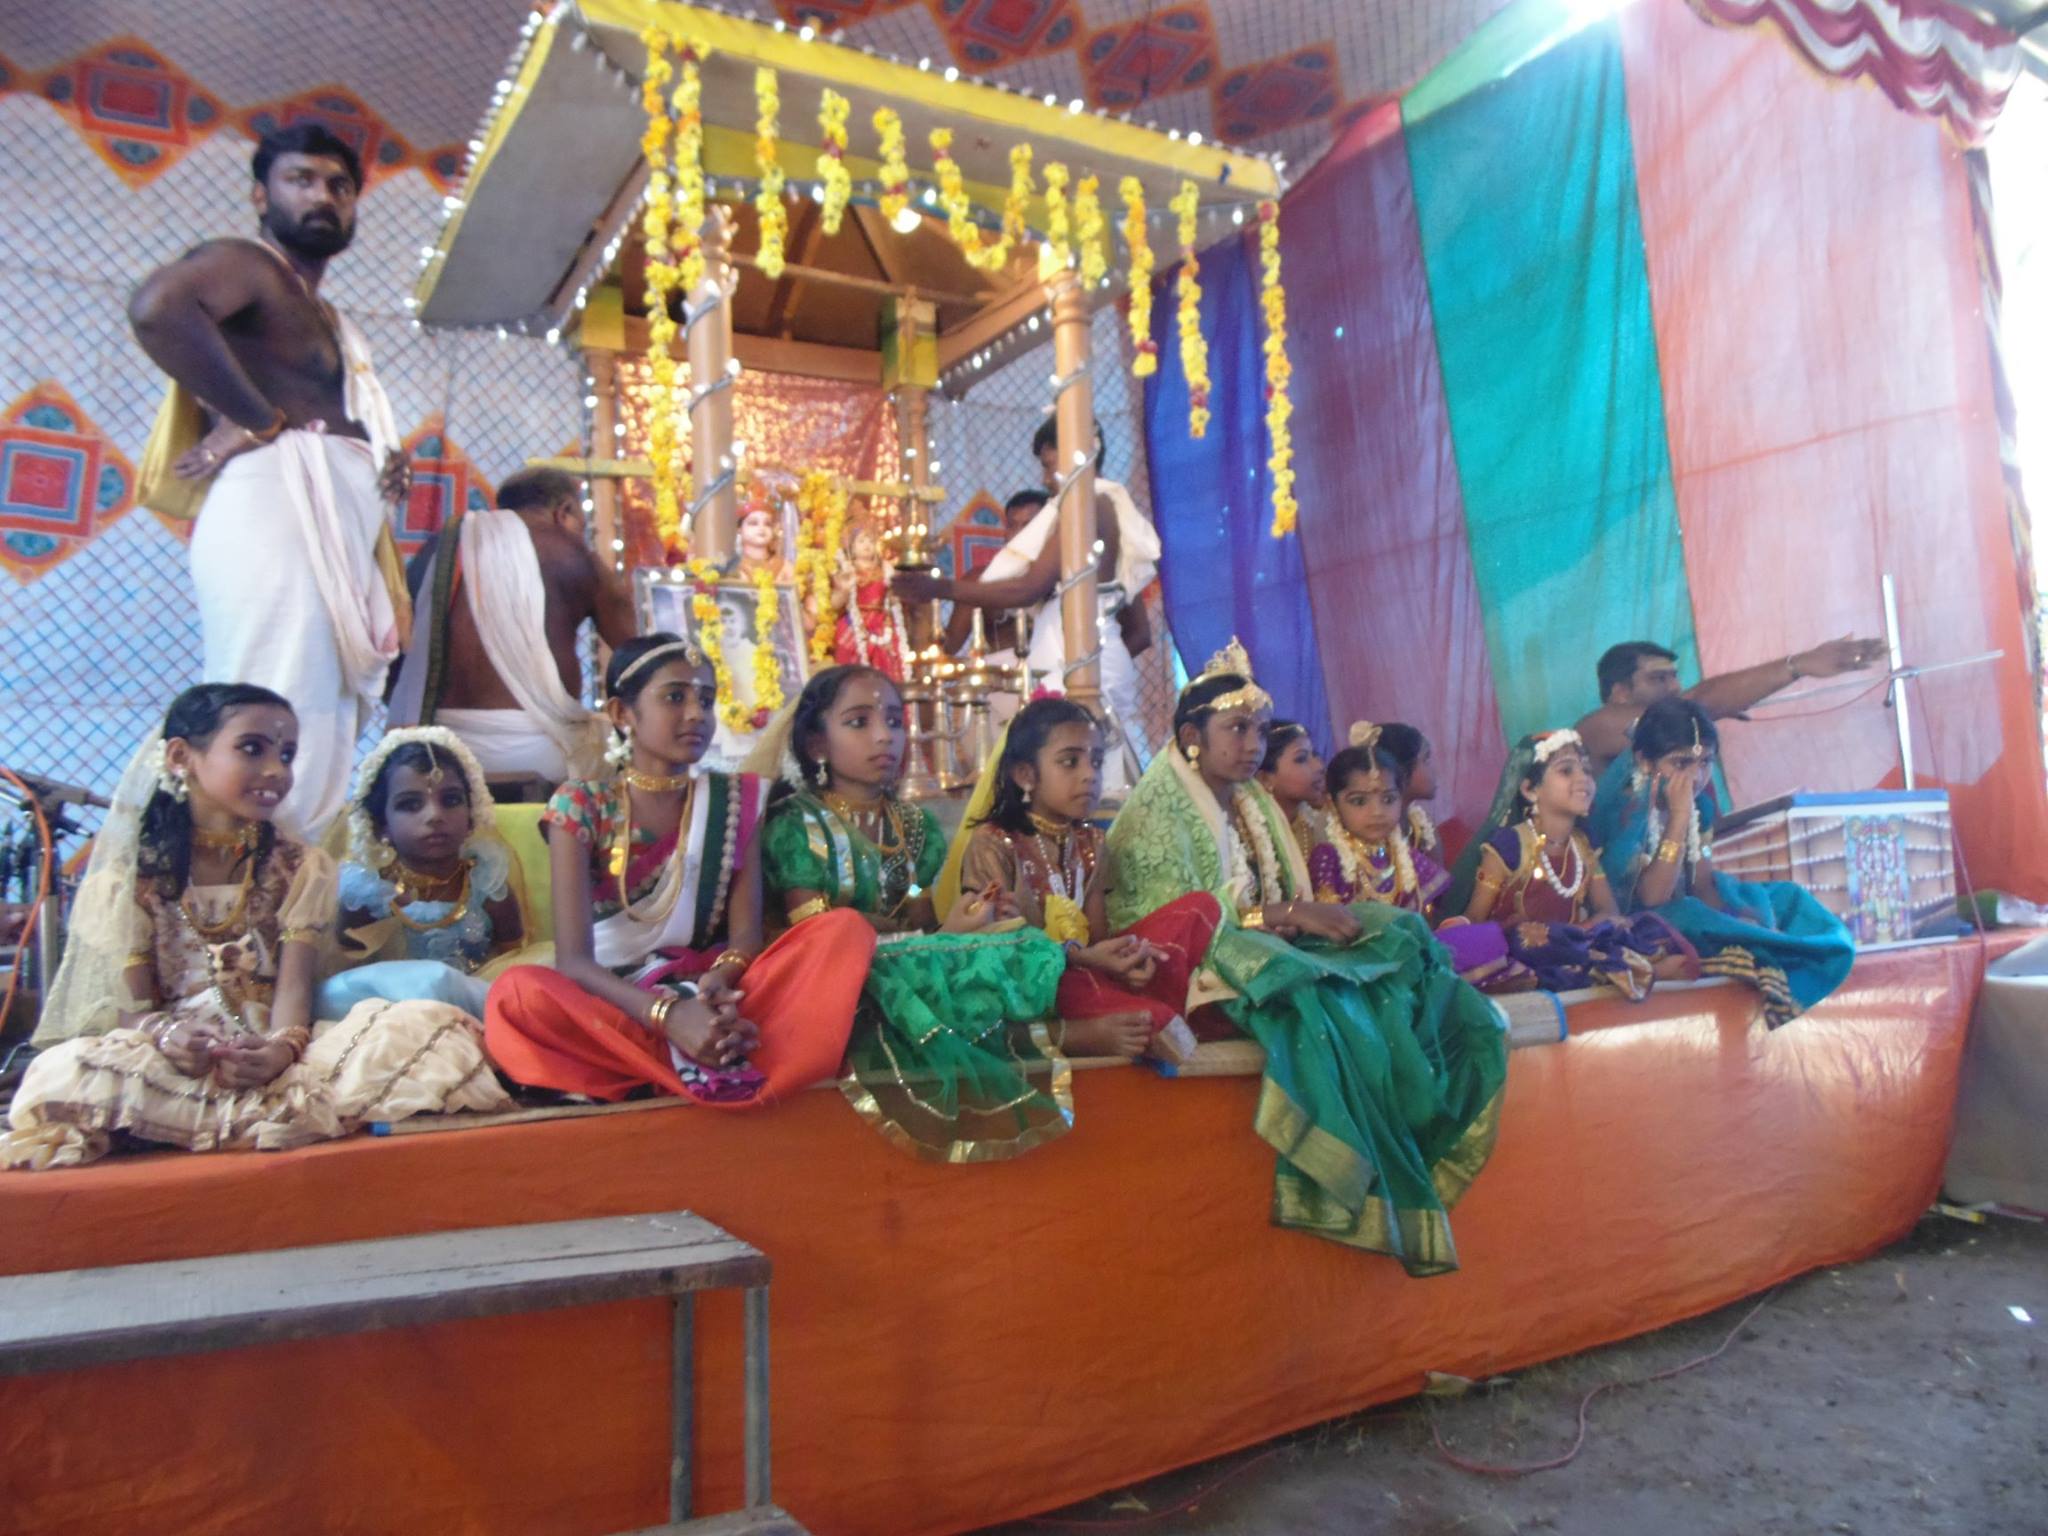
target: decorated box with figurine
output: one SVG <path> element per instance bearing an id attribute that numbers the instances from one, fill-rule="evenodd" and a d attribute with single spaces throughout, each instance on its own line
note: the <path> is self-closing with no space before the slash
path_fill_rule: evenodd
<path id="1" fill-rule="evenodd" d="M 1955 903 L 1954 847 L 1948 795 L 1943 791 L 1873 791 L 1861 793 L 1801 793 L 1780 797 L 1729 815 L 1716 828 L 1713 849 L 1714 867 L 1740 880 L 1797 882 L 1843 920 L 1862 949 L 1913 941 L 1934 923 L 1952 917 Z"/>

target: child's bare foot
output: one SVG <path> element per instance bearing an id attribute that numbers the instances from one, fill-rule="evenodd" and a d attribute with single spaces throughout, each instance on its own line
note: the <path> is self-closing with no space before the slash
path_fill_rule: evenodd
<path id="1" fill-rule="evenodd" d="M 1131 1061 L 1143 1053 L 1151 1039 L 1150 1018 L 1140 1011 L 1069 1021 L 1065 1033 L 1061 1052 L 1068 1057 L 1115 1057 Z"/>

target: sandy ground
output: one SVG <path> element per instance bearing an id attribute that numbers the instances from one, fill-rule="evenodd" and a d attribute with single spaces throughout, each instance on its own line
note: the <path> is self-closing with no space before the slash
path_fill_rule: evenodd
<path id="1" fill-rule="evenodd" d="M 1666 1381 L 1604 1393 L 1593 1402 L 1584 1450 L 1565 1468 L 1512 1479 L 1478 1475 L 1451 1466 L 1432 1447 L 1432 1425 L 1461 1457 L 1494 1464 L 1547 1461 L 1571 1448 L 1580 1398 L 1600 1384 L 1643 1377 L 1714 1350 L 1756 1305 L 1755 1297 L 1704 1318 L 1515 1375 L 1457 1398 L 1423 1398 L 1372 1411 L 1002 1530 L 1007 1533 L 1076 1529 L 1258 1536 L 1321 1532 L 1408 1536 L 1806 1536 L 2044 1536 L 2048 1531 L 2048 1226 L 2003 1219 L 1979 1227 L 1931 1215 L 1909 1238 L 1862 1264 L 1811 1273 L 1777 1289 L 1716 1361 Z"/>

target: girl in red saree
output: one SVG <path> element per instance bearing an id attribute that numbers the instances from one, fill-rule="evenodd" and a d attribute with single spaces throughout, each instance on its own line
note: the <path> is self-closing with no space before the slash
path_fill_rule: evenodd
<path id="1" fill-rule="evenodd" d="M 491 988 L 486 1009 L 486 1044 L 496 1066 L 520 1084 L 607 1102 L 649 1089 L 731 1109 L 766 1104 L 837 1072 L 874 942 L 874 931 L 854 912 L 826 914 L 763 946 L 760 828 L 767 786 L 754 776 L 696 770 L 716 726 L 714 671 L 700 651 L 673 634 L 635 638 L 614 652 L 606 674 L 607 710 L 615 728 L 612 778 L 563 784 L 542 817 L 550 851 L 555 967 L 523 966 L 506 972 Z"/>

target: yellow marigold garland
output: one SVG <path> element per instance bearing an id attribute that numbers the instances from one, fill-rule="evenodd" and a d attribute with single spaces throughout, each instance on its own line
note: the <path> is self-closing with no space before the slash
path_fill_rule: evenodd
<path id="1" fill-rule="evenodd" d="M 709 50 L 700 42 L 688 38 L 680 42 L 681 71 L 671 102 L 675 112 L 674 235 L 677 251 L 678 285 L 687 302 L 702 280 L 705 266 L 702 244 L 702 230 L 706 217 L 700 63 Z"/>
<path id="2" fill-rule="evenodd" d="M 883 106 L 874 112 L 873 121 L 879 137 L 881 191 L 878 202 L 884 217 L 893 222 L 897 214 L 909 205 L 909 170 L 905 156 L 904 130 L 900 116 L 895 110 Z"/>
<path id="3" fill-rule="evenodd" d="M 844 534 L 848 508 L 848 498 L 836 478 L 829 471 L 813 470 L 806 474 L 796 495 L 799 513 L 798 552 L 795 563 L 797 589 L 800 597 L 808 584 L 815 620 L 809 643 L 812 656 L 821 662 L 831 658 L 838 616 L 833 603 L 833 568 Z"/>
<path id="4" fill-rule="evenodd" d="M 672 124 L 667 112 L 666 87 L 674 72 L 667 53 L 669 38 L 658 28 L 649 28 L 641 35 L 648 54 L 642 85 L 642 104 L 648 120 L 641 147 L 651 170 L 641 228 L 645 236 L 649 367 L 654 386 L 648 432 L 654 499 L 654 527 L 666 554 L 682 554 L 674 402 L 677 371 L 671 348 L 677 329 L 668 307 L 679 275 L 670 258 L 671 180 L 668 170 Z"/>
<path id="5" fill-rule="evenodd" d="M 736 731 L 750 732 L 760 728 L 785 701 L 779 657 L 774 649 L 774 631 L 779 613 L 779 589 L 776 584 L 776 566 L 771 562 L 756 575 L 755 635 L 755 709 L 745 712 L 735 703 L 721 708 L 721 714 Z"/>
<path id="6" fill-rule="evenodd" d="M 1120 181 L 1119 192 L 1127 210 L 1122 229 L 1129 253 L 1129 303 L 1128 326 L 1134 349 L 1133 376 L 1144 379 L 1157 371 L 1158 347 L 1152 336 L 1152 277 L 1155 261 L 1149 244 L 1144 186 L 1135 176 L 1126 176 Z"/>
<path id="7" fill-rule="evenodd" d="M 1032 186 L 1032 148 L 1027 144 L 1015 146 L 1010 155 L 1012 176 L 1004 207 L 1000 234 L 992 238 L 974 221 L 960 166 L 952 155 L 953 131 L 943 127 L 933 130 L 930 136 L 941 204 L 947 216 L 949 233 L 965 258 L 977 269 L 994 272 L 1006 266 L 1016 243 L 1028 235 L 1027 215 Z"/>
<path id="8" fill-rule="evenodd" d="M 686 569 L 692 581 L 691 611 L 696 625 L 694 638 L 713 670 L 720 719 L 733 724 L 734 696 L 730 666 L 724 654 L 722 623 L 716 592 L 720 573 L 711 561 L 700 557 L 687 562 Z"/>
<path id="9" fill-rule="evenodd" d="M 1189 431 L 1191 438 L 1204 438 L 1210 419 L 1209 403 L 1211 382 L 1208 369 L 1208 347 L 1201 333 L 1199 263 L 1195 248 L 1200 190 L 1192 180 L 1183 180 L 1170 205 L 1177 216 L 1178 237 L 1181 249 L 1181 265 L 1177 285 L 1180 356 L 1189 398 Z"/>
<path id="10" fill-rule="evenodd" d="M 1274 538 L 1285 538 L 1296 526 L 1298 507 L 1293 491 L 1295 473 L 1292 467 L 1290 364 L 1286 354 L 1286 312 L 1279 243 L 1278 203 L 1268 200 L 1260 205 L 1261 298 L 1266 330 L 1263 346 L 1266 368 L 1267 421 L 1272 479 L 1273 522 L 1270 530 Z"/>
<path id="11" fill-rule="evenodd" d="M 1108 271 L 1104 238 L 1105 222 L 1099 198 L 1099 180 L 1094 174 L 1083 176 L 1076 187 L 1074 205 L 1075 234 L 1079 251 L 1079 273 L 1084 286 L 1091 289 L 1100 285 Z"/>
<path id="12" fill-rule="evenodd" d="M 851 194 L 851 177 L 843 160 L 848 146 L 847 127 L 850 105 L 848 98 L 828 89 L 822 92 L 819 119 L 822 147 L 819 174 L 824 190 L 821 208 L 821 229 L 826 236 L 839 233 Z"/>
<path id="13" fill-rule="evenodd" d="M 1049 279 L 1070 267 L 1072 254 L 1069 238 L 1069 213 L 1067 197 L 1069 170 L 1062 162 L 1050 162 L 1044 168 L 1045 201 L 1047 212 L 1046 237 L 1039 248 L 1039 273 L 1042 280 Z"/>
<path id="14" fill-rule="evenodd" d="M 755 201 L 759 225 L 758 268 L 770 281 L 779 278 L 784 268 L 788 217 L 783 198 L 786 177 L 779 163 L 779 83 L 775 70 L 756 67 L 754 80 L 757 108 L 756 167 L 760 181 Z"/>

